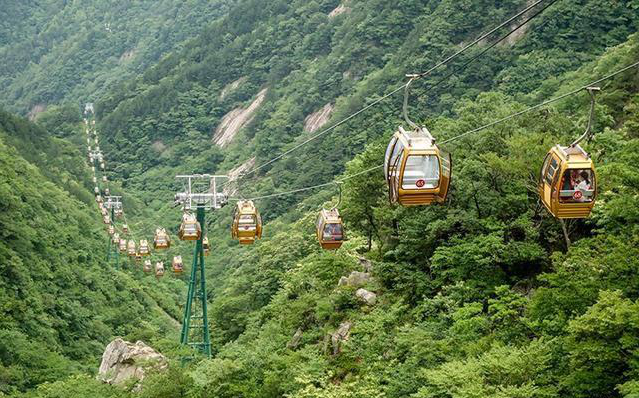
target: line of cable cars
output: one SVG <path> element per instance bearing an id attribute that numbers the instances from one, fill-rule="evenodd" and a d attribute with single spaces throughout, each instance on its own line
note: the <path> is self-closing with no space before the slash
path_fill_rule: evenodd
<path id="1" fill-rule="evenodd" d="M 408 119 L 405 107 L 405 119 L 414 129 L 406 130 L 400 126 L 389 142 L 385 154 L 384 165 L 384 173 L 388 188 L 390 202 L 406 206 L 413 206 L 445 203 L 449 192 L 452 179 L 452 156 L 439 147 L 431 133 L 424 127 L 419 127 Z M 589 136 L 594 112 L 594 94 L 599 88 L 588 87 L 591 98 L 590 116 L 586 132 L 569 146 L 556 145 L 550 149 L 544 160 L 538 182 L 539 198 L 550 214 L 559 219 L 586 218 L 591 212 L 596 200 L 596 174 L 593 161 L 588 153 L 579 145 L 580 141 Z M 231 234 L 241 244 L 252 244 L 262 236 L 263 227 L 261 217 L 252 200 L 238 200 L 234 213 Z M 344 226 L 338 210 L 334 208 L 330 210 L 323 209 L 318 216 L 316 222 L 316 235 L 321 247 L 329 250 L 339 248 L 344 240 Z"/>
<path id="2" fill-rule="evenodd" d="M 407 131 L 401 126 L 394 134 L 387 147 L 384 163 L 384 174 L 387 182 L 390 202 L 407 206 L 426 205 L 445 202 L 450 188 L 452 173 L 452 156 L 437 146 L 434 138 L 426 128 L 417 126 L 405 118 L 415 129 Z M 591 98 L 590 114 L 588 126 L 580 138 L 568 146 L 556 145 L 549 150 L 544 160 L 538 180 L 538 192 L 540 200 L 551 215 L 559 219 L 585 218 L 590 215 L 596 199 L 596 174 L 594 164 L 590 156 L 578 143 L 589 136 L 593 120 L 595 100 L 594 93 L 600 89 L 598 87 L 587 88 Z"/>
<path id="3" fill-rule="evenodd" d="M 236 203 L 231 230 L 231 237 L 243 245 L 252 244 L 258 239 L 262 238 L 263 226 L 261 217 L 253 201 L 249 200 L 241 200 Z M 330 250 L 338 249 L 345 240 L 344 227 L 342 219 L 337 208 L 328 210 L 324 209 L 320 212 L 316 221 L 316 232 L 317 238 L 322 248 Z"/>

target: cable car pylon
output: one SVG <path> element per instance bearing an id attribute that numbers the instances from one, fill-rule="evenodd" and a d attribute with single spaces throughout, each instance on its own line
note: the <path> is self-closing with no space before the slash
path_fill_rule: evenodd
<path id="1" fill-rule="evenodd" d="M 109 227 L 112 227 L 115 231 L 115 224 L 116 210 L 121 210 L 122 208 L 121 196 L 106 196 L 105 199 L 104 206 L 110 210 L 110 222 Z M 119 260 L 120 252 L 118 246 L 119 242 L 116 242 L 113 236 L 109 235 L 109 241 L 107 251 L 107 256 L 106 258 L 107 264 L 110 262 L 112 255 L 115 259 L 115 268 L 119 270 Z"/>
<path id="2" fill-rule="evenodd" d="M 181 335 L 181 344 L 189 346 L 199 351 L 210 359 L 211 355 L 211 346 L 207 307 L 207 293 L 204 254 L 205 222 L 206 211 L 218 210 L 225 205 L 227 201 L 226 197 L 222 192 L 218 192 L 217 179 L 228 178 L 227 176 L 202 174 L 204 175 L 182 175 L 175 177 L 185 182 L 185 191 L 175 194 L 175 203 L 182 206 L 182 210 L 187 214 L 194 210 L 196 211 L 196 221 L 198 225 L 198 232 L 194 252 L 183 319 Z M 191 217 L 183 217 L 183 222 L 191 222 Z M 181 230 L 185 229 L 183 224 Z M 180 235 L 183 240 L 184 236 Z"/>

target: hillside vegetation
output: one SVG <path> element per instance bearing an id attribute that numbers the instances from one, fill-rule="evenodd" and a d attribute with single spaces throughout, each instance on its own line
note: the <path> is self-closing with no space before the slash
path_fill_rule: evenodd
<path id="1" fill-rule="evenodd" d="M 48 329 L 65 316 L 45 308 L 35 314 L 11 312 L 7 319 L 24 340 L 12 339 L 0 353 L 9 393 L 30 397 L 291 397 L 314 398 L 633 397 L 639 394 L 639 252 L 639 168 L 639 76 L 636 67 L 602 83 L 597 100 L 593 140 L 584 144 L 596 163 L 599 195 L 591 218 L 568 222 L 569 242 L 564 238 L 560 224 L 540 206 L 535 185 L 544 155 L 555 143 L 568 144 L 585 129 L 589 101 L 586 92 L 444 145 L 453 155 L 453 187 L 446 205 L 407 208 L 389 205 L 386 184 L 379 170 L 345 181 L 340 209 L 350 238 L 338 252 L 321 251 L 314 237 L 316 211 L 338 201 L 335 187 L 256 201 L 266 220 L 264 240 L 242 248 L 229 235 L 232 205 L 207 215 L 213 254 L 206 259 L 213 357 L 183 364 L 169 316 L 179 319 L 185 287 L 181 278 L 167 277 L 159 282 L 126 269 L 116 272 L 99 267 L 105 234 L 94 209 L 78 147 L 83 147 L 77 112 L 60 97 L 37 120 L 39 127 L 7 115 L 17 125 L 2 137 L 7 196 L 14 178 L 26 190 L 51 190 L 68 201 L 22 200 L 10 218 L 22 219 L 41 206 L 54 226 L 44 228 L 49 240 L 28 251 L 30 243 L 15 243 L 22 263 L 36 250 L 38 265 L 73 269 L 77 279 L 62 278 L 69 286 L 56 302 L 73 301 L 73 291 L 96 295 L 94 305 L 82 305 L 84 318 L 100 325 L 72 341 L 46 337 L 50 331 L 21 324 L 47 319 Z M 405 0 L 393 3 L 385 1 L 240 1 L 228 4 L 225 12 L 198 31 L 184 31 L 188 40 L 155 63 L 153 59 L 101 89 L 90 91 L 97 105 L 98 127 L 111 178 L 126 198 L 128 215 L 149 238 L 156 224 L 176 232 L 180 216 L 172 207 L 176 173 L 227 172 L 248 161 L 258 166 L 311 136 L 304 124 L 321 110 L 331 109 L 326 128 L 402 84 L 405 73 L 423 71 L 526 5 L 524 1 Z M 411 118 L 427 126 L 440 142 L 586 84 L 639 60 L 639 2 L 557 1 L 518 32 L 466 67 L 455 70 L 488 43 L 412 85 L 409 110 Z M 232 199 L 268 194 L 328 182 L 381 164 L 390 134 L 402 123 L 400 93 L 282 159 L 241 180 Z M 106 386 L 93 379 L 91 370 L 104 343 L 116 334 L 148 340 L 171 358 L 170 370 L 148 376 L 141 391 Z M 25 356 L 38 341 L 50 341 L 52 368 Z M 38 284 L 43 274 L 23 265 L 23 277 L 35 280 L 26 298 L 61 288 Z M 32 103 L 29 86 L 13 78 L 11 85 L 24 89 L 9 103 Z M 62 228 L 69 242 L 61 246 L 52 240 L 54 228 Z M 216 132 L 235 122 L 239 128 L 219 142 Z M 42 230 L 24 221 L 15 225 L 33 229 L 15 236 L 32 236 Z M 362 301 L 360 287 L 376 294 L 375 301 Z M 12 371 L 37 375 L 24 384 Z M 73 217 L 74 232 L 55 220 Z M 33 171 L 21 177 L 14 171 L 24 163 Z M 85 216 L 90 234 L 78 223 Z M 25 128 L 30 139 L 17 138 Z M 35 185 L 40 175 L 48 184 Z"/>
<path id="2" fill-rule="evenodd" d="M 57 105 L 64 101 L 78 105 L 82 102 L 100 98 L 116 83 L 136 76 L 174 49 L 178 48 L 188 39 L 199 32 L 202 27 L 224 14 L 230 1 L 214 1 L 192 0 L 178 2 L 163 0 L 105 2 L 98 0 L 82 1 L 45 0 L 41 1 L 5 1 L 0 11 L 0 90 L 3 94 L 0 104 L 7 109 L 24 114 L 28 112 L 34 114 L 51 105 Z"/>
<path id="3" fill-rule="evenodd" d="M 176 304 L 178 290 L 140 283 L 133 275 L 104 267 L 106 235 L 97 215 L 97 207 L 90 192 L 85 188 L 83 182 L 88 179 L 88 172 L 77 149 L 67 142 L 49 137 L 41 128 L 15 116 L 0 111 L 0 254 L 0 331 L 0 395 L 31 388 L 46 381 L 54 381 L 75 373 L 93 372 L 106 343 L 115 335 L 159 341 L 175 334 L 175 329 L 166 319 L 180 316 Z M 165 305 L 164 309 L 157 304 L 156 300 Z"/>

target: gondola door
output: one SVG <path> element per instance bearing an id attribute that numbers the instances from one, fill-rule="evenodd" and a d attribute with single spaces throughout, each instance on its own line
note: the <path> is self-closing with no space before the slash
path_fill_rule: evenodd
<path id="1" fill-rule="evenodd" d="M 440 188 L 438 193 L 438 197 L 437 201 L 440 203 L 444 203 L 447 197 L 451 181 L 452 171 L 452 159 L 451 154 L 440 150 L 439 156 L 441 172 L 440 175 Z"/>
<path id="2" fill-rule="evenodd" d="M 561 161 L 555 154 L 549 153 L 545 159 L 539 184 L 540 191 L 540 196 L 543 200 L 542 201 L 549 211 L 554 215 L 556 211 L 554 204 L 553 196 L 557 194 L 555 187 L 557 186 L 556 182 L 560 173 L 559 172 L 561 168 Z"/>

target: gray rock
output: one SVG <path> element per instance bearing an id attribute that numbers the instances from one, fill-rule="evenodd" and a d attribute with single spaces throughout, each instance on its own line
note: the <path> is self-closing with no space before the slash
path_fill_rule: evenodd
<path id="1" fill-rule="evenodd" d="M 361 288 L 359 288 L 355 293 L 356 297 L 365 302 L 366 304 L 371 305 L 375 305 L 377 296 L 376 293 L 368 291 L 368 290 Z"/>
<path id="2" fill-rule="evenodd" d="M 151 368 L 164 369 L 167 367 L 167 361 L 165 357 L 141 341 L 137 341 L 135 344 L 125 341 L 121 338 L 117 338 L 106 346 L 102 359 L 97 378 L 106 383 L 120 385 L 133 378 L 142 381 L 145 374 L 145 369 Z"/>
<path id="3" fill-rule="evenodd" d="M 341 277 L 338 283 L 338 286 L 348 286 L 357 287 L 362 286 L 373 280 L 370 274 L 364 272 L 354 271 L 347 277 Z"/>
<path id="4" fill-rule="evenodd" d="M 341 342 L 349 340 L 350 332 L 352 325 L 351 321 L 346 321 L 341 323 L 338 329 L 331 335 L 331 339 L 333 348 L 333 355 L 337 355 L 340 351 Z"/>
<path id="5" fill-rule="evenodd" d="M 291 340 L 287 345 L 287 348 L 292 349 L 296 348 L 301 340 L 303 332 L 301 328 L 298 328 Z"/>
<path id="6" fill-rule="evenodd" d="M 373 266 L 371 261 L 363 257 L 358 257 L 359 264 L 361 265 L 365 272 L 369 273 L 373 272 L 372 271 Z"/>

